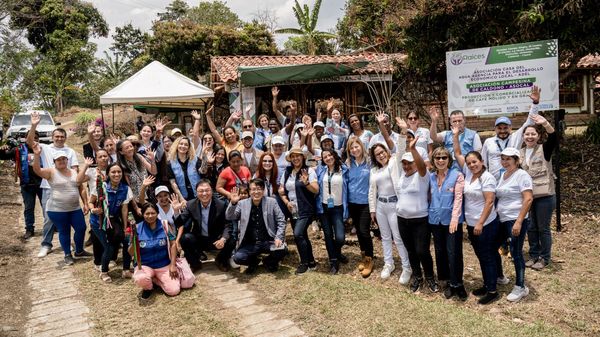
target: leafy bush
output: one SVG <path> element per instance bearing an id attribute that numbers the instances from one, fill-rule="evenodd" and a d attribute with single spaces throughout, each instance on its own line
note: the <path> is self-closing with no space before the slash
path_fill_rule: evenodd
<path id="1" fill-rule="evenodd" d="M 78 113 L 77 114 L 74 120 L 75 126 L 74 130 L 73 128 L 74 133 L 81 137 L 87 134 L 87 126 L 91 123 L 96 121 L 96 115 L 88 111 L 83 111 Z"/>
<path id="2" fill-rule="evenodd" d="M 586 139 L 591 143 L 596 144 L 600 144 L 600 120 L 599 118 L 595 118 L 587 123 L 587 128 L 585 134 Z"/>

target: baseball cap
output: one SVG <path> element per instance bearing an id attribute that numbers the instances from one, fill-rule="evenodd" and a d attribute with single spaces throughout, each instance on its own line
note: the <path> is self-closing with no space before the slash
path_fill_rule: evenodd
<path id="1" fill-rule="evenodd" d="M 326 140 L 331 140 L 333 143 L 333 138 L 329 135 L 323 135 L 321 138 L 320 143 L 321 143 Z"/>
<path id="2" fill-rule="evenodd" d="M 173 128 L 171 131 L 171 136 L 175 136 L 176 132 L 177 133 L 183 134 L 181 130 L 182 129 L 177 128 Z"/>
<path id="3" fill-rule="evenodd" d="M 155 190 L 155 196 L 158 196 L 160 192 L 165 192 L 169 193 L 169 189 L 166 186 L 162 185 L 160 186 L 158 186 Z"/>
<path id="4" fill-rule="evenodd" d="M 402 155 L 401 160 L 403 161 L 414 162 L 414 158 L 411 152 L 406 152 Z"/>
<path id="5" fill-rule="evenodd" d="M 241 138 L 244 139 L 248 137 L 252 138 L 252 139 L 254 138 L 254 134 L 250 131 L 244 131 Z"/>
<path id="6" fill-rule="evenodd" d="M 313 124 L 313 128 L 320 127 L 325 128 L 325 126 L 323 122 L 319 121 L 318 121 Z"/>
<path id="7" fill-rule="evenodd" d="M 53 160 L 56 160 L 62 157 L 68 158 L 68 157 L 64 152 L 60 151 L 54 151 L 52 156 Z"/>
<path id="8" fill-rule="evenodd" d="M 283 137 L 279 136 L 274 136 L 272 139 L 271 143 L 274 144 L 278 144 L 285 145 L 285 141 L 284 141 Z"/>
<path id="9" fill-rule="evenodd" d="M 501 153 L 501 155 L 508 156 L 515 156 L 519 158 L 520 160 L 521 156 L 520 152 L 518 149 L 511 147 L 506 147 Z"/>
<path id="10" fill-rule="evenodd" d="M 497 125 L 502 124 L 512 125 L 511 121 L 508 117 L 504 116 L 500 116 L 502 117 L 497 118 L 495 122 L 495 126 L 499 126 Z"/>

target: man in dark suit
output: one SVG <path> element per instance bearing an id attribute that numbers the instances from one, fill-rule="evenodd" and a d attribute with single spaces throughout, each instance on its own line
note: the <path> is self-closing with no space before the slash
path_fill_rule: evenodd
<path id="1" fill-rule="evenodd" d="M 213 197 L 212 189 L 210 183 L 207 179 L 202 179 L 196 186 L 197 197 L 187 203 L 187 207 L 175 219 L 175 223 L 177 227 L 184 226 L 184 233 L 179 241 L 188 262 L 192 268 L 196 270 L 202 267 L 200 257 L 204 251 L 220 250 L 215 259 L 216 266 L 221 270 L 226 272 L 229 268 L 229 261 L 235 244 L 231 238 L 231 223 L 225 219 L 226 202 Z"/>

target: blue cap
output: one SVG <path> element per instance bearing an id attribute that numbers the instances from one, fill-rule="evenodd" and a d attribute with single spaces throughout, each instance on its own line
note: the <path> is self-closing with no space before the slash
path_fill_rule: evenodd
<path id="1" fill-rule="evenodd" d="M 502 124 L 512 125 L 511 120 L 507 117 L 504 116 L 497 118 L 495 122 L 495 126 L 499 126 L 497 125 Z"/>

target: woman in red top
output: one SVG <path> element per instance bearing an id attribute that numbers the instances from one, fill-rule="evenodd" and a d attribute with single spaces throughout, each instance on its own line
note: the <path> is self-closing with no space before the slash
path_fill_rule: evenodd
<path id="1" fill-rule="evenodd" d="M 219 175 L 216 185 L 216 191 L 220 194 L 228 199 L 231 199 L 231 192 L 234 187 L 239 187 L 242 185 L 248 185 L 251 178 L 251 174 L 249 169 L 242 165 L 242 157 L 240 151 L 234 150 L 228 154 L 229 167 L 225 168 Z"/>

